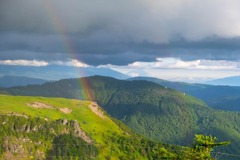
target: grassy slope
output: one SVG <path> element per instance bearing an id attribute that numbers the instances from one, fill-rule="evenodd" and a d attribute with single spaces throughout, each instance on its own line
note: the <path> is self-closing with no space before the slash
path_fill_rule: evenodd
<path id="1" fill-rule="evenodd" d="M 120 146 L 115 142 L 108 138 L 111 137 L 124 137 L 128 139 L 139 137 L 138 135 L 134 134 L 128 129 L 123 126 L 117 124 L 110 118 L 106 115 L 104 119 L 101 118 L 93 112 L 88 106 L 91 103 L 88 101 L 72 100 L 61 98 L 48 98 L 38 97 L 16 96 L 12 96 L 0 95 L 0 114 L 20 114 L 29 115 L 35 117 L 46 118 L 49 120 L 65 119 L 72 120 L 76 120 L 79 122 L 80 126 L 84 131 L 90 135 L 92 139 L 96 142 L 97 147 L 100 149 L 98 159 L 105 159 L 105 157 L 110 155 L 112 159 L 118 159 L 117 157 L 122 156 L 120 155 L 127 156 L 128 152 L 122 152 Z M 27 105 L 28 103 L 32 103 L 34 102 L 40 102 L 54 106 L 54 109 L 48 109 L 44 108 L 38 109 Z M 60 111 L 59 108 L 67 108 L 72 109 L 71 113 L 67 114 Z M 145 158 L 137 152 L 135 152 L 137 159 L 147 159 L 145 156 Z"/>
<path id="2" fill-rule="evenodd" d="M 221 141 L 232 140 L 233 144 L 225 150 L 231 153 L 237 153 L 240 148 L 240 129 L 239 125 L 240 120 L 239 113 L 219 111 L 210 108 L 201 101 L 197 99 L 177 91 L 160 86 L 154 83 L 143 81 L 136 81 L 130 82 L 117 80 L 112 78 L 94 76 L 96 77 L 85 78 L 89 85 L 89 91 L 92 96 L 91 98 L 96 101 L 112 116 L 121 120 L 137 132 L 145 135 L 150 138 L 159 140 L 168 143 L 189 144 L 195 133 L 211 134 L 218 137 Z M 81 92 L 81 88 L 79 88 L 78 79 L 72 79 L 70 80 L 64 80 L 39 86 L 20 87 L 12 88 L 6 91 L 12 94 L 25 95 L 35 95 L 78 98 L 82 98 Z"/>

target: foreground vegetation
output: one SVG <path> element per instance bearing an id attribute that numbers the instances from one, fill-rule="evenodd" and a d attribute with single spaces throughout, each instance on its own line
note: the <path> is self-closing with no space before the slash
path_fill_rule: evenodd
<path id="1" fill-rule="evenodd" d="M 0 113 L 1 111 L 0 121 L 1 125 L 0 130 L 0 140 L 2 145 L 0 149 L 1 157 L 5 159 L 72 159 L 77 157 L 80 159 L 156 159 L 165 157 L 172 158 L 176 158 L 178 155 L 174 152 L 167 150 L 171 149 L 179 148 L 181 147 L 166 145 L 148 140 L 134 133 L 118 121 L 112 119 L 98 107 L 97 110 L 99 113 L 89 107 L 92 102 L 85 102 L 77 100 L 71 100 L 59 98 L 28 97 L 10 96 L 6 96 L 2 95 L 0 98 Z"/>
<path id="2" fill-rule="evenodd" d="M 88 160 L 93 159 L 137 159 L 197 159 L 212 158 L 210 154 L 212 146 L 222 145 L 227 143 L 215 143 L 215 139 L 211 137 L 198 135 L 196 137 L 194 146 L 191 148 L 165 144 L 147 139 L 133 132 L 120 122 L 112 119 L 102 110 L 96 106 L 93 108 L 88 106 L 95 103 L 85 101 L 62 99 L 64 98 L 23 97 L 19 96 L 10 96 L 0 95 L 0 127 L 0 143 L 2 144 L 0 148 L 0 159 L 15 159 L 84 159 Z M 202 142 L 209 144 L 208 147 L 201 145 Z"/>

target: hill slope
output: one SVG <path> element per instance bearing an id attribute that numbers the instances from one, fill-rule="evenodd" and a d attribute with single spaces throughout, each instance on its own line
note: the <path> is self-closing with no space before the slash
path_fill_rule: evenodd
<path id="1" fill-rule="evenodd" d="M 195 134 L 198 133 L 211 134 L 218 137 L 220 141 L 231 140 L 235 142 L 224 150 L 230 153 L 237 153 L 240 149 L 240 126 L 238 125 L 240 121 L 239 113 L 219 111 L 208 107 L 205 103 L 193 97 L 184 94 L 175 90 L 160 86 L 158 84 L 146 81 L 125 81 L 117 80 L 112 78 L 95 76 L 96 77 L 85 78 L 81 78 L 80 81 L 84 81 L 88 83 L 87 91 L 89 96 L 85 97 L 83 93 L 83 88 L 79 86 L 79 79 L 63 80 L 38 86 L 22 87 L 11 88 L 8 92 L 12 94 L 25 95 L 36 95 L 71 98 L 82 99 L 90 99 L 96 101 L 111 115 L 122 121 L 135 131 L 148 137 L 154 139 L 168 143 L 172 143 L 184 145 L 189 145 Z"/>
<path id="2" fill-rule="evenodd" d="M 217 109 L 227 110 L 232 111 L 240 111 L 240 87 L 226 86 L 217 86 L 202 84 L 193 84 L 181 82 L 172 82 L 160 79 L 148 77 L 135 77 L 128 80 L 145 80 L 157 83 L 157 84 L 172 88 L 185 93 L 191 95 L 200 99 L 207 103 L 210 107 Z"/>
<path id="3" fill-rule="evenodd" d="M 71 100 L 60 98 L 27 97 L 13 96 L 8 96 L 0 95 L 0 123 L 2 124 L 0 127 L 0 140 L 1 144 L 0 151 L 0 157 L 7 160 L 12 159 L 75 159 L 76 157 L 87 160 L 92 159 L 157 159 L 164 158 L 174 159 L 180 156 L 181 147 L 166 145 L 148 140 L 134 133 L 120 123 L 111 119 L 103 110 L 98 107 L 96 103 L 90 102 L 85 102 L 77 100 Z M 168 149 L 172 150 L 176 153 L 171 153 Z"/>

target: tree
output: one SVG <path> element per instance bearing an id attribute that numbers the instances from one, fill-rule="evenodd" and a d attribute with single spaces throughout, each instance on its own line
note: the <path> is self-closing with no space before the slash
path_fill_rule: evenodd
<path id="1" fill-rule="evenodd" d="M 193 158 L 196 160 L 214 160 L 213 156 L 212 158 L 211 156 L 211 152 L 212 152 L 214 147 L 221 146 L 229 145 L 231 143 L 226 141 L 224 142 L 217 142 L 216 143 L 217 139 L 216 137 L 209 136 L 198 134 L 196 134 L 194 139 L 193 150 Z"/>

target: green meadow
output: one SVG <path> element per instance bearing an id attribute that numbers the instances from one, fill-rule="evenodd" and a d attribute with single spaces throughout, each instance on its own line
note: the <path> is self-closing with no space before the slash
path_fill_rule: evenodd
<path id="1" fill-rule="evenodd" d="M 1 138 L 3 139 L 7 137 L 19 137 L 33 137 L 32 139 L 33 143 L 35 139 L 42 142 L 45 146 L 44 151 L 50 150 L 53 137 L 59 133 L 58 137 L 62 135 L 61 128 L 63 131 L 63 125 L 56 126 L 55 122 L 59 120 L 77 121 L 80 127 L 93 141 L 91 145 L 97 148 L 97 156 L 93 157 L 96 159 L 150 159 L 159 156 L 177 157 L 177 155 L 167 150 L 168 145 L 165 145 L 158 142 L 154 142 L 134 133 L 120 122 L 110 118 L 99 106 L 94 112 L 89 106 L 93 103 L 89 101 L 82 101 L 73 99 L 55 98 L 20 96 L 14 96 L 0 95 L 0 111 L 2 123 L 5 124 L 0 128 L 0 132 L 2 130 Z M 35 136 L 31 135 L 31 132 L 27 133 L 21 132 L 17 128 L 21 127 L 33 122 L 41 126 L 45 126 L 47 124 L 56 128 L 57 132 L 53 136 L 46 131 L 44 132 L 50 136 L 40 139 L 36 136 L 42 137 L 44 135 L 39 135 L 41 131 L 39 133 L 35 133 Z M 13 121 L 9 126 L 5 125 L 7 117 L 13 117 L 9 123 Z M 74 152 L 68 151 L 71 153 L 65 153 L 73 156 L 69 159 L 74 159 Z M 1 149 L 2 157 L 6 156 L 4 149 Z M 151 148 L 160 149 L 157 151 L 152 152 Z M 4 134 L 4 130 L 11 135 Z M 18 139 L 17 139 L 18 143 L 23 143 Z M 60 148 L 62 154 L 64 149 Z M 34 148 L 38 151 L 38 146 Z M 172 146 L 168 148 L 177 147 L 178 146 Z M 159 152 L 164 152 L 164 154 L 159 154 Z M 14 130 L 10 132 L 6 130 Z M 62 139 L 56 139 L 59 141 Z M 31 156 L 35 158 L 37 157 Z M 59 159 L 59 157 L 55 159 Z"/>

